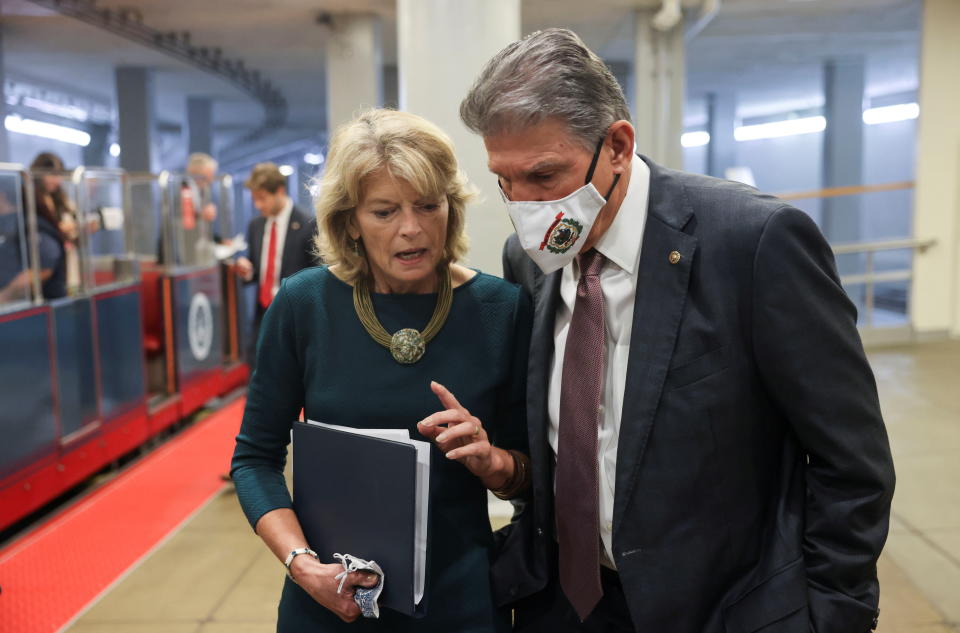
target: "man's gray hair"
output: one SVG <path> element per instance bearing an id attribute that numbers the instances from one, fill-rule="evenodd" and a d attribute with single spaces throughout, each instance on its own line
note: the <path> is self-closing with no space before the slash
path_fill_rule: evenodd
<path id="1" fill-rule="evenodd" d="M 568 29 L 552 28 L 533 33 L 507 46 L 488 62 L 460 106 L 461 118 L 468 128 L 484 136 L 491 136 L 537 124 L 549 118 L 556 118 L 565 122 L 572 136 L 592 152 L 611 124 L 618 120 L 630 120 L 630 114 L 621 88 L 605 63 L 587 47 L 577 35 Z"/>
<path id="2" fill-rule="evenodd" d="M 211 168 L 215 171 L 219 168 L 218 161 L 208 154 L 200 152 L 196 152 L 189 155 L 187 163 L 187 167 L 188 171 L 200 170 L 202 169 Z"/>

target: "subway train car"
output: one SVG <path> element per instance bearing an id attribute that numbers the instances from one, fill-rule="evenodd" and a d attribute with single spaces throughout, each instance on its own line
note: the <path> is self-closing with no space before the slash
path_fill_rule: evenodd
<path id="1" fill-rule="evenodd" d="M 134 174 L 115 169 L 79 167 L 69 172 L 28 171 L 18 165 L 0 163 L 0 355 L 0 439 L 0 532 L 201 408 L 208 400 L 228 393 L 245 383 L 248 371 L 242 359 L 244 321 L 239 306 L 240 287 L 230 257 L 243 244 L 223 239 L 233 234 L 233 184 L 229 175 L 205 184 L 179 173 Z M 70 208 L 72 221 L 56 225 L 37 209 L 36 197 L 53 192 Z"/>

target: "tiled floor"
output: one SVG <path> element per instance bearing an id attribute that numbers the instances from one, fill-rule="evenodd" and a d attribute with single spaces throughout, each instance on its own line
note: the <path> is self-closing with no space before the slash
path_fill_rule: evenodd
<path id="1" fill-rule="evenodd" d="M 960 341 L 872 351 L 870 357 L 876 372 L 898 474 L 893 523 L 887 548 L 880 564 L 882 593 L 880 633 L 960 633 L 960 446 Z M 72 633 L 267 633 L 274 630 L 276 607 L 283 576 L 282 568 L 247 526 L 231 489 L 215 497 L 197 516 L 67 629 Z"/>
<path id="2" fill-rule="evenodd" d="M 871 351 L 870 356 L 880 388 L 881 402 L 886 420 L 897 471 L 897 488 L 893 505 L 893 518 L 886 551 L 887 559 L 901 568 L 904 577 L 926 596 L 942 616 L 942 620 L 960 631 L 960 340 L 952 342 Z M 927 631 L 918 627 L 901 629 L 905 631 Z"/>

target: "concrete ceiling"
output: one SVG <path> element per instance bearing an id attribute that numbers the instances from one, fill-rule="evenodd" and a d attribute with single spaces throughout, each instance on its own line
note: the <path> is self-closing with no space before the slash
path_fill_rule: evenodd
<path id="1" fill-rule="evenodd" d="M 751 116 L 784 109 L 814 106 L 820 104 L 821 67 L 827 58 L 862 56 L 868 63 L 868 95 L 916 89 L 921 0 L 723 0 L 721 13 L 690 45 L 687 52 L 688 80 L 687 120 L 693 124 L 703 117 L 703 95 L 709 91 L 736 89 L 743 115 Z M 150 28 L 191 32 L 194 44 L 222 48 L 226 57 L 242 57 L 249 67 L 259 69 L 281 89 L 290 104 L 289 127 L 307 134 L 324 128 L 324 45 L 328 27 L 316 22 L 320 12 L 371 12 L 383 17 L 384 63 L 396 64 L 395 0 L 99 0 L 98 7 L 137 7 Z M 114 68 L 118 65 L 143 65 L 155 68 L 159 114 L 165 120 L 176 123 L 183 120 L 185 97 L 191 94 L 215 98 L 215 121 L 221 129 L 236 129 L 238 135 L 262 121 L 261 105 L 228 83 L 167 56 L 75 20 L 45 11 L 24 0 L 2 0 L 4 63 L 9 75 L 67 87 L 112 103 L 114 92 Z M 551 26 L 571 27 L 606 60 L 629 63 L 633 56 L 633 11 L 638 4 L 657 4 L 651 0 L 522 0 L 523 32 Z M 696 0 L 684 1 L 687 6 L 698 7 Z"/>

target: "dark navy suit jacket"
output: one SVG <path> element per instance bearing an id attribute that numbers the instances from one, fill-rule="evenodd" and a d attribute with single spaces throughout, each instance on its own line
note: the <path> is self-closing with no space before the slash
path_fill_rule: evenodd
<path id="1" fill-rule="evenodd" d="M 317 228 L 315 217 L 308 215 L 294 206 L 288 223 L 281 261 L 280 280 L 284 279 L 304 268 L 310 267 L 318 264 L 314 251 L 314 240 Z M 266 219 L 262 215 L 258 215 L 248 224 L 247 239 L 249 258 L 255 270 L 250 283 L 259 283 L 261 256 Z M 256 306 L 257 318 L 262 317 L 262 309 L 257 301 Z"/>
<path id="2" fill-rule="evenodd" d="M 651 168 L 650 197 L 641 254 L 617 461 L 613 538 L 614 556 L 636 631 L 682 633 L 864 633 L 875 621 L 879 595 L 875 564 L 887 536 L 894 472 L 874 379 L 856 329 L 856 311 L 839 282 L 832 251 L 809 216 L 782 201 L 740 184 L 665 169 L 644 158 Z M 523 285 L 535 300 L 535 318 L 529 361 L 527 412 L 533 477 L 532 496 L 501 535 L 500 552 L 492 571 L 498 602 L 523 608 L 523 598 L 537 592 L 555 575 L 552 455 L 547 439 L 547 391 L 561 271 L 544 276 L 522 250 L 515 234 L 504 248 L 504 277 Z M 671 251 L 682 254 L 678 263 L 671 263 Z"/>

